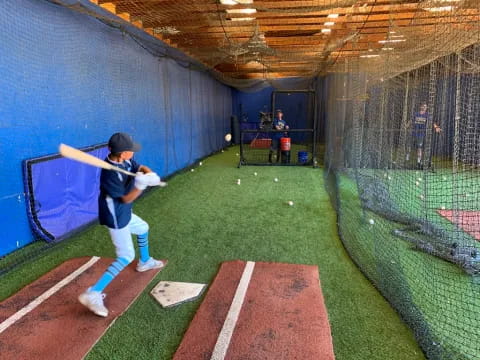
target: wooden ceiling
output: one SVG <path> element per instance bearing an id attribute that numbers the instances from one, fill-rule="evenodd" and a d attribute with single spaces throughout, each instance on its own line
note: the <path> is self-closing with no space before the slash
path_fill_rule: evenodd
<path id="1" fill-rule="evenodd" d="M 404 52 L 418 45 L 418 40 L 450 27 L 467 31 L 478 27 L 480 0 L 335 0 L 287 1 L 273 0 L 267 1 L 251 0 L 89 0 L 185 53 L 209 67 L 214 69 L 231 78 L 242 79 L 298 77 L 313 76 L 327 71 L 334 65 L 353 58 L 366 58 L 388 52 Z"/>

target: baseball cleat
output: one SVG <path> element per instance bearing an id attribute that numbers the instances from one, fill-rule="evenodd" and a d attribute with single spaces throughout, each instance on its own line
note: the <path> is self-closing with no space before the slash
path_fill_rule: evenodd
<path id="1" fill-rule="evenodd" d="M 108 309 L 104 306 L 103 299 L 107 296 L 103 293 L 96 291 L 87 290 L 87 291 L 81 294 L 78 298 L 79 302 L 85 306 L 91 311 L 97 315 L 103 317 L 108 317 Z"/>
<path id="2" fill-rule="evenodd" d="M 142 272 L 150 270 L 164 267 L 165 264 L 162 261 L 154 259 L 155 258 L 150 257 L 150 258 L 147 262 L 143 263 L 140 260 L 138 263 L 136 269 L 138 272 Z"/>

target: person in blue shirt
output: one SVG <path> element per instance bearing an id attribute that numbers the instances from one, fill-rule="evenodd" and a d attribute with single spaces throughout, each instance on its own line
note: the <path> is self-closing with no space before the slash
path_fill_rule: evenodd
<path id="1" fill-rule="evenodd" d="M 135 269 L 140 272 L 164 267 L 164 263 L 151 257 L 149 253 L 148 231 L 149 227 L 147 223 L 132 212 L 133 203 L 148 186 L 163 186 L 167 185 L 160 180 L 159 176 L 148 167 L 137 163 L 133 158 L 135 152 L 140 150 L 140 145 L 134 142 L 131 136 L 125 133 L 115 133 L 110 138 L 108 144 L 110 152 L 105 161 L 115 166 L 137 174 L 134 178 L 119 172 L 102 169 L 100 177 L 100 193 L 98 198 L 99 214 L 99 222 L 108 228 L 109 233 L 116 250 L 116 258 L 96 283 L 79 296 L 79 301 L 96 315 L 104 317 L 108 316 L 108 311 L 103 302 L 104 295 L 103 291 L 110 283 L 136 256 L 131 234 L 135 234 L 141 257 Z"/>
<path id="2" fill-rule="evenodd" d="M 277 161 L 278 162 L 280 158 L 280 140 L 285 134 L 281 132 L 273 133 L 269 155 L 269 162 L 272 163 L 273 161 L 273 155 L 276 151 Z M 283 118 L 283 113 L 281 109 L 276 110 L 276 116 L 273 122 L 272 126 L 273 130 L 288 130 L 289 128 L 288 124 Z"/>
<path id="3" fill-rule="evenodd" d="M 421 165 L 426 134 L 427 133 L 426 128 L 429 116 L 427 103 L 422 103 L 420 106 L 419 111 L 415 113 L 413 118 L 409 125 L 411 125 L 412 131 L 412 140 L 413 146 L 417 151 L 417 168 L 421 168 Z M 433 123 L 433 134 L 441 132 L 442 130 L 438 124 Z M 408 161 L 410 154 L 410 149 L 407 153 L 406 161 Z"/>

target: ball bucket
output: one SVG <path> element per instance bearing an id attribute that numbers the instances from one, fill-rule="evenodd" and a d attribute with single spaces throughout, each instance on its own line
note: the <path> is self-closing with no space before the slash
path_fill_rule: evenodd
<path id="1" fill-rule="evenodd" d="M 298 163 L 303 164 L 307 163 L 308 161 L 308 152 L 306 151 L 299 151 L 298 154 Z"/>
<path id="2" fill-rule="evenodd" d="M 287 137 L 284 137 L 280 138 L 280 150 L 283 151 L 290 151 L 291 145 L 291 139 Z"/>

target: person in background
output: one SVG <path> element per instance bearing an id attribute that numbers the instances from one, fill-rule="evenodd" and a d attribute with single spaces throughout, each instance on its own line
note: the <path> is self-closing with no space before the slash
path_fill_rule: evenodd
<path id="1" fill-rule="evenodd" d="M 276 161 L 279 161 L 280 157 L 280 140 L 285 134 L 281 132 L 274 132 L 272 138 L 271 145 L 269 155 L 269 162 L 272 163 L 273 161 L 273 154 L 276 153 Z M 283 113 L 281 109 L 276 110 L 276 116 L 273 122 L 272 126 L 273 130 L 288 130 L 289 128 L 288 124 L 283 118 Z"/>
<path id="2" fill-rule="evenodd" d="M 413 146 L 416 150 L 416 156 L 417 154 L 416 163 L 416 168 L 421 169 L 422 167 L 423 153 L 426 135 L 427 133 L 426 128 L 429 117 L 428 109 L 428 105 L 426 103 L 422 103 L 418 111 L 414 115 L 412 121 L 408 124 L 412 129 L 412 142 Z M 434 122 L 433 125 L 433 136 L 442 131 L 441 127 Z M 410 148 L 407 152 L 406 160 L 409 161 L 411 149 Z M 431 159 L 429 159 L 429 165 L 431 165 Z M 432 140 L 432 150 L 434 143 Z"/>

